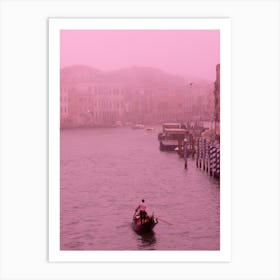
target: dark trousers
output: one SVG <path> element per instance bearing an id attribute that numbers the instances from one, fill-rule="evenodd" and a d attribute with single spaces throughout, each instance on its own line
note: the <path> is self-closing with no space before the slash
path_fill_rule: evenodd
<path id="1" fill-rule="evenodd" d="M 140 220 L 142 225 L 142 220 L 144 220 L 144 222 L 147 214 L 145 211 L 140 211 Z"/>

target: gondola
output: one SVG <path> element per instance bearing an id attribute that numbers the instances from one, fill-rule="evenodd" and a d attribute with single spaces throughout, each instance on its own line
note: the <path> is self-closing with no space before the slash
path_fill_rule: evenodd
<path id="1" fill-rule="evenodd" d="M 132 228 L 133 228 L 135 232 L 139 233 L 143 233 L 152 232 L 153 229 L 158 222 L 157 218 L 154 217 L 154 215 L 147 215 L 145 219 L 143 217 L 142 221 L 142 225 L 141 222 L 140 215 L 134 215 L 133 217 L 132 224 Z"/>

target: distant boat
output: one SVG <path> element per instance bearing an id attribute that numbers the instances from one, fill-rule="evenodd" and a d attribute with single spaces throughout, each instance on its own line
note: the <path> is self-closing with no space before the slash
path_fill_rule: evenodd
<path id="1" fill-rule="evenodd" d="M 152 127 L 147 127 L 146 130 L 149 131 L 153 131 L 155 129 Z"/>
<path id="2" fill-rule="evenodd" d="M 123 125 L 122 121 L 116 121 L 114 125 L 114 127 L 123 127 Z"/>
<path id="3" fill-rule="evenodd" d="M 131 128 L 134 129 L 143 129 L 146 127 L 142 124 L 136 124 Z"/>
<path id="4" fill-rule="evenodd" d="M 132 228 L 133 228 L 135 232 L 140 233 L 144 233 L 151 232 L 155 226 L 158 222 L 157 218 L 154 217 L 154 215 L 147 215 L 144 221 L 142 219 L 142 225 L 141 222 L 140 215 L 134 215 L 133 218 L 132 224 Z"/>

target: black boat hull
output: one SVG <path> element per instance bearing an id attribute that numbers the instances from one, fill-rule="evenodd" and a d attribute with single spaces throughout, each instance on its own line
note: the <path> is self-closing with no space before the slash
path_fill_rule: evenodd
<path id="1" fill-rule="evenodd" d="M 153 231 L 153 229 L 158 222 L 157 219 L 152 216 L 150 216 L 147 221 L 143 221 L 141 225 L 140 218 L 134 218 L 132 222 L 132 226 L 133 230 L 137 232 L 138 233 L 147 233 Z"/>
<path id="2" fill-rule="evenodd" d="M 178 146 L 178 144 L 170 145 L 166 145 L 161 142 L 163 141 L 160 141 L 160 150 L 163 151 L 175 151 L 175 150 Z"/>

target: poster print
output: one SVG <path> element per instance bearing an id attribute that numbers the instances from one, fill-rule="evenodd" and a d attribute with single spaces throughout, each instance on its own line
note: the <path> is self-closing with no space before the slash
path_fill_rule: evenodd
<path id="1" fill-rule="evenodd" d="M 50 142 L 55 150 L 50 161 L 50 250 L 50 260 L 99 260 L 103 258 L 128 261 L 148 259 L 153 260 L 228 260 L 228 250 L 224 249 L 225 242 L 229 242 L 229 222 L 224 226 L 222 217 L 230 218 L 227 206 L 221 207 L 229 198 L 227 194 L 229 186 L 222 183 L 227 171 L 223 165 L 229 144 L 223 134 L 221 97 L 224 93 L 229 99 L 229 59 L 223 59 L 222 53 L 228 54 L 228 20 L 146 19 L 111 19 L 74 20 L 50 19 L 50 71 L 50 131 Z"/>

